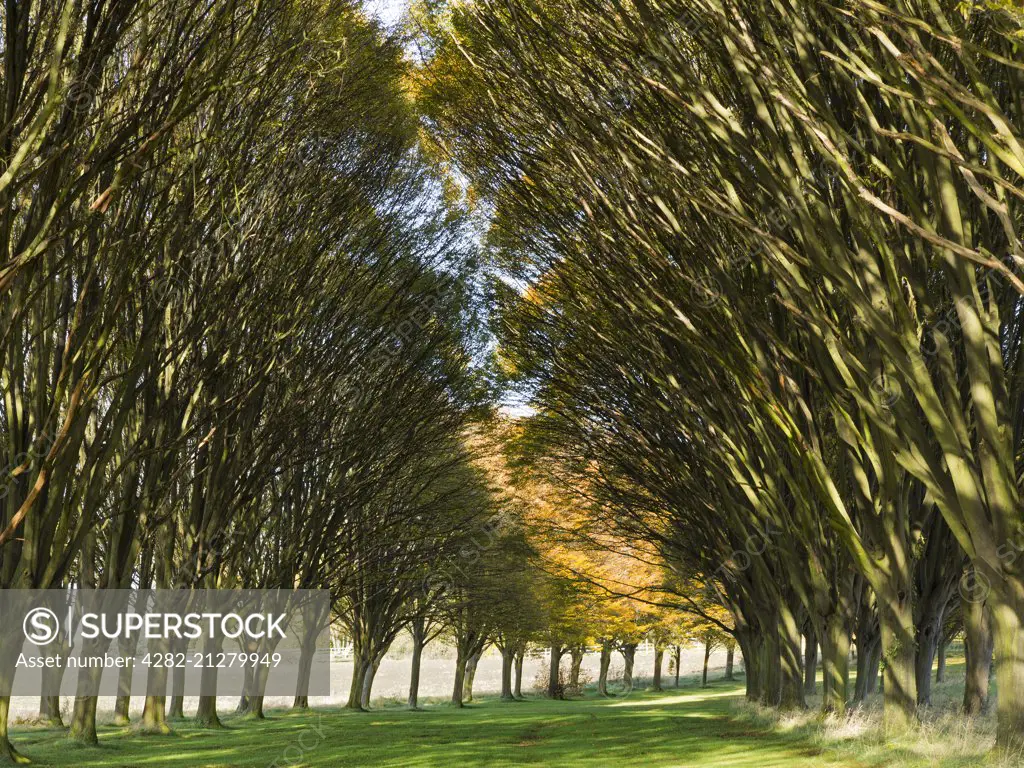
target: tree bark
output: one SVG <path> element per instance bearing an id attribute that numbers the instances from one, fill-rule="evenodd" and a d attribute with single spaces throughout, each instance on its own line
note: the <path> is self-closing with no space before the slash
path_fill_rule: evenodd
<path id="1" fill-rule="evenodd" d="M 835 614 L 826 617 L 824 634 L 821 644 L 823 675 L 823 688 L 822 711 L 840 714 L 844 713 L 847 705 L 849 684 L 849 658 L 850 638 L 846 624 L 841 615 Z"/>
<path id="2" fill-rule="evenodd" d="M 813 628 L 808 628 L 805 634 L 804 663 L 804 691 L 805 695 L 814 695 L 816 692 L 816 678 L 818 662 L 818 645 L 816 635 Z"/>
<path id="3" fill-rule="evenodd" d="M 866 690 L 867 694 L 874 694 L 879 690 L 881 677 L 880 673 L 881 659 L 881 642 L 880 637 L 871 647 L 871 654 L 868 663 L 868 673 Z"/>
<path id="4" fill-rule="evenodd" d="M 418 693 L 420 682 L 421 665 L 424 646 L 420 640 L 414 637 L 411 667 L 410 686 L 408 700 L 408 708 L 412 710 L 418 710 Z"/>
<path id="5" fill-rule="evenodd" d="M 674 687 L 678 688 L 679 686 L 681 656 L 681 648 L 679 644 L 675 645 L 673 650 L 674 658 Z M 729 669 L 730 673 L 731 669 Z"/>
<path id="6" fill-rule="evenodd" d="M 516 699 L 522 699 L 522 689 L 523 665 L 525 652 L 525 648 L 521 648 L 516 652 L 514 665 L 515 673 L 515 681 L 513 695 Z"/>
<path id="7" fill-rule="evenodd" d="M 218 667 L 212 664 L 203 666 L 200 678 L 200 691 L 212 692 L 211 695 L 200 695 L 196 716 L 193 722 L 199 727 L 209 729 L 218 729 L 224 727 L 218 715 L 216 693 L 217 687 Z M 206 636 L 203 645 L 203 653 L 215 657 L 223 648 L 223 636 L 216 634 Z"/>
<path id="8" fill-rule="evenodd" d="M 471 655 L 467 662 L 464 680 L 464 702 L 469 703 L 473 701 L 473 686 L 478 665 L 482 652 L 476 652 Z"/>
<path id="9" fill-rule="evenodd" d="M 319 625 L 314 622 L 303 622 L 304 631 L 300 643 L 300 654 L 296 694 L 293 700 L 293 708 L 304 709 L 309 707 L 308 693 L 312 667 L 315 654 L 315 648 Z M 414 640 L 414 656 L 416 644 Z"/>
<path id="10" fill-rule="evenodd" d="M 736 646 L 735 642 L 728 642 L 726 650 L 725 681 L 734 681 L 734 672 L 735 650 Z M 677 687 L 678 685 L 678 670 L 677 672 Z M 678 657 L 677 659 L 677 671 L 678 669 Z"/>
<path id="11" fill-rule="evenodd" d="M 759 645 L 760 657 L 758 661 L 760 700 L 763 705 L 776 708 L 781 702 L 781 663 L 778 645 L 779 640 L 776 626 L 772 626 L 760 640 Z"/>
<path id="12" fill-rule="evenodd" d="M 370 709 L 370 704 L 373 684 L 380 664 L 386 651 L 382 649 L 371 662 L 364 675 L 360 695 L 360 709 L 367 711 Z"/>
<path id="13" fill-rule="evenodd" d="M 580 681 L 581 667 L 585 652 L 585 646 L 573 646 L 570 651 L 570 672 L 569 687 L 572 694 L 574 695 L 580 692 Z"/>
<path id="14" fill-rule="evenodd" d="M 741 650 L 745 675 L 745 697 L 748 702 L 753 703 L 759 702 L 762 697 L 762 685 L 763 677 L 760 667 L 763 655 L 761 647 L 763 641 L 748 630 L 740 630 L 736 635 Z"/>
<path id="15" fill-rule="evenodd" d="M 59 696 L 41 696 L 40 701 L 40 709 L 39 713 L 40 717 L 47 725 L 57 728 L 63 728 L 64 725 L 60 711 L 60 703 Z"/>
<path id="16" fill-rule="evenodd" d="M 200 696 L 199 699 L 195 721 L 198 726 L 211 729 L 223 727 L 217 711 L 216 696 Z"/>
<path id="17" fill-rule="evenodd" d="M 114 725 L 124 726 L 130 724 L 129 712 L 130 704 L 130 695 L 119 694 L 115 700 L 115 704 L 113 722 Z"/>
<path id="18" fill-rule="evenodd" d="M 9 720 L 10 700 L 10 696 L 0 696 L 0 762 L 7 763 L 26 763 L 30 761 L 17 751 L 9 739 Z"/>
<path id="19" fill-rule="evenodd" d="M 876 635 L 866 637 L 862 636 L 857 637 L 856 681 L 853 700 L 856 705 L 863 702 L 870 693 L 874 692 L 877 683 L 878 667 L 880 656 L 880 638 Z"/>
<path id="20" fill-rule="evenodd" d="M 184 716 L 183 706 L 184 696 L 176 694 L 170 698 L 170 706 L 167 714 L 169 719 L 184 719 L 185 715 Z"/>
<path id="21" fill-rule="evenodd" d="M 371 662 L 362 655 L 353 655 L 353 676 L 350 685 L 349 697 L 345 706 L 349 709 L 361 711 L 363 708 L 361 704 L 363 684 Z"/>
<path id="22" fill-rule="evenodd" d="M 883 729 L 887 737 L 899 736 L 909 730 L 916 721 L 917 692 L 916 687 L 915 644 L 915 632 L 911 602 L 910 584 L 903 589 L 890 588 L 887 595 L 876 592 L 880 620 L 882 653 L 886 661 L 883 674 Z"/>
<path id="23" fill-rule="evenodd" d="M 145 698 L 142 722 L 143 729 L 148 732 L 169 734 L 171 730 L 166 721 L 165 696 L 151 695 L 147 695 Z"/>
<path id="24" fill-rule="evenodd" d="M 465 669 L 467 660 L 464 656 L 461 646 L 457 651 L 453 689 L 451 700 L 453 706 L 461 708 L 463 705 L 463 698 L 465 674 Z"/>
<path id="25" fill-rule="evenodd" d="M 253 667 L 247 667 L 244 672 L 243 691 L 239 698 L 235 711 L 236 714 L 244 714 L 250 712 L 252 705 L 252 693 L 255 689 L 253 678 Z"/>
<path id="26" fill-rule="evenodd" d="M 805 708 L 802 644 L 802 635 L 799 624 L 789 606 L 784 603 L 781 608 L 779 625 L 780 633 L 780 657 L 782 677 L 782 685 L 780 706 L 785 709 L 801 709 Z"/>
<path id="27" fill-rule="evenodd" d="M 184 666 L 175 666 L 171 673 L 171 687 L 170 705 L 167 714 L 168 719 L 184 719 L 184 712 L 183 707 L 185 687 L 185 679 L 186 671 Z M 188 640 L 171 641 L 171 649 L 175 652 L 188 652 Z"/>
<path id="28" fill-rule="evenodd" d="M 559 699 L 564 698 L 564 692 L 561 687 L 559 680 L 559 674 L 562 649 L 560 645 L 556 644 L 552 644 L 550 648 L 549 679 L 548 681 L 547 694 L 550 699 Z"/>
<path id="29" fill-rule="evenodd" d="M 635 654 L 637 647 L 637 643 L 629 643 L 622 646 L 621 652 L 624 659 L 623 688 L 625 693 L 631 692 L 633 688 L 633 671 L 635 658 Z"/>
<path id="30" fill-rule="evenodd" d="M 600 660 L 598 686 L 598 693 L 602 696 L 609 696 L 608 687 L 608 674 L 611 661 L 612 648 L 610 640 L 604 639 L 601 642 Z"/>
<path id="31" fill-rule="evenodd" d="M 80 696 L 75 698 L 69 735 L 74 740 L 87 745 L 94 745 L 98 744 L 96 729 L 96 715 L 98 699 L 96 696 Z"/>
<path id="32" fill-rule="evenodd" d="M 925 609 L 916 629 L 915 673 L 917 692 L 917 702 L 919 706 L 929 706 L 931 701 L 932 669 L 941 635 L 942 610 Z"/>
<path id="33" fill-rule="evenodd" d="M 114 725 L 127 725 L 131 722 L 129 716 L 131 687 L 133 676 L 133 666 L 127 664 L 118 671 L 118 693 L 115 703 L 114 718 Z M 122 657 L 135 656 L 138 646 L 138 635 L 130 639 L 123 639 L 119 641 L 119 652 Z"/>
<path id="34" fill-rule="evenodd" d="M 993 640 L 991 630 L 991 623 L 987 607 L 983 601 L 971 600 L 961 595 L 961 605 L 965 634 L 965 685 L 963 708 L 965 714 L 974 716 L 982 714 L 988 708 L 989 687 L 993 649 Z"/>
<path id="35" fill-rule="evenodd" d="M 704 688 L 708 687 L 708 671 L 709 663 L 712 647 L 710 640 L 705 640 L 704 647 L 704 652 L 701 687 Z"/>
<path id="36" fill-rule="evenodd" d="M 515 653 L 512 647 L 507 645 L 500 648 L 502 661 L 501 678 L 501 694 L 500 698 L 505 701 L 514 700 L 512 684 L 513 669 Z"/>
<path id="37" fill-rule="evenodd" d="M 991 602 L 991 617 L 993 629 L 997 692 L 996 703 L 997 722 L 996 733 L 996 749 L 1004 753 L 1019 754 L 1024 744 L 1024 628 L 1022 624 L 1020 606 L 1016 601 L 1011 602 L 994 592 Z"/>
<path id="38" fill-rule="evenodd" d="M 661 684 L 662 666 L 664 653 L 664 649 L 660 646 L 655 646 L 654 670 L 652 684 L 652 691 L 662 691 L 663 689 Z"/>

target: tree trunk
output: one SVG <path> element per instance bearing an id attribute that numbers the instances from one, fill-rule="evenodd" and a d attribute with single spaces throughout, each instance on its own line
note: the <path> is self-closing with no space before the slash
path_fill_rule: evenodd
<path id="1" fill-rule="evenodd" d="M 874 694 L 879 690 L 880 684 L 881 640 L 880 637 L 871 647 L 871 653 L 868 664 L 868 673 L 866 690 L 867 694 Z"/>
<path id="2" fill-rule="evenodd" d="M 782 680 L 780 706 L 785 709 L 802 709 L 807 707 L 804 697 L 804 682 L 802 646 L 802 634 L 799 623 L 788 605 L 783 604 L 780 613 L 779 627 L 780 631 L 780 656 Z"/>
<path id="3" fill-rule="evenodd" d="M 159 695 L 148 695 L 145 697 L 142 724 L 143 729 L 147 732 L 169 734 L 171 731 L 166 721 L 165 696 Z"/>
<path id="4" fill-rule="evenodd" d="M 759 702 L 762 697 L 762 686 L 763 677 L 760 667 L 763 657 L 762 640 L 748 630 L 737 631 L 736 637 L 742 653 L 745 676 L 745 697 L 748 702 L 753 703 Z"/>
<path id="5" fill-rule="evenodd" d="M 98 740 L 96 730 L 96 715 L 98 699 L 96 696 L 80 696 L 75 697 L 69 736 L 73 739 L 81 743 L 89 745 L 98 745 Z"/>
<path id="6" fill-rule="evenodd" d="M 411 666 L 410 686 L 408 700 L 408 708 L 412 710 L 418 710 L 418 691 L 420 683 L 420 679 L 422 656 L 424 646 L 420 640 L 414 638 Z"/>
<path id="7" fill-rule="evenodd" d="M 293 699 L 292 707 L 298 709 L 308 709 L 309 705 L 308 691 L 311 678 L 311 673 L 315 652 L 316 635 L 310 632 L 306 632 L 301 642 L 296 694 Z"/>
<path id="8" fill-rule="evenodd" d="M 636 643 L 630 643 L 624 645 L 621 650 L 624 660 L 623 687 L 625 693 L 631 692 L 633 688 L 633 670 L 637 645 Z"/>
<path id="9" fill-rule="evenodd" d="M 501 648 L 502 665 L 501 676 L 501 700 L 507 701 L 514 700 L 512 681 L 513 669 L 515 653 L 511 646 L 505 646 Z"/>
<path id="10" fill-rule="evenodd" d="M 873 693 L 877 684 L 878 668 L 880 657 L 880 638 L 876 636 L 863 637 L 859 635 L 856 642 L 857 653 L 856 680 L 853 700 L 855 704 L 863 703 L 869 693 Z"/>
<path id="11" fill-rule="evenodd" d="M 26 763 L 30 761 L 14 748 L 9 739 L 9 728 L 8 724 L 9 718 L 10 700 L 10 696 L 0 696 L 0 762 L 5 763 Z"/>
<path id="12" fill-rule="evenodd" d="M 145 698 L 142 720 L 142 728 L 145 732 L 161 734 L 168 734 L 172 731 L 167 723 L 166 698 L 168 691 L 168 668 L 164 666 L 150 666 L 148 670 L 146 685 L 147 694 Z M 173 647 L 168 646 L 167 641 L 163 639 L 156 639 L 151 644 L 153 653 L 164 653 L 173 651 Z"/>
<path id="13" fill-rule="evenodd" d="M 195 721 L 198 726 L 211 729 L 223 727 L 217 711 L 217 696 L 200 696 L 199 699 Z"/>
<path id="14" fill-rule="evenodd" d="M 171 673 L 171 681 L 172 685 L 169 710 L 166 715 L 170 719 L 184 719 L 183 703 L 184 701 L 186 671 L 184 666 L 175 666 Z M 178 652 L 186 652 L 188 648 L 187 640 L 182 640 L 184 641 L 171 643 L 172 650 Z"/>
<path id="15" fill-rule="evenodd" d="M 350 690 L 346 706 L 347 709 L 358 710 L 362 710 L 361 702 L 364 680 L 370 665 L 370 661 L 362 656 L 363 650 L 358 655 L 354 653 L 353 660 L 353 676 L 350 685 Z"/>
<path id="16" fill-rule="evenodd" d="M 126 665 L 118 671 L 118 695 L 115 702 L 114 719 L 114 725 L 128 725 L 130 721 L 129 715 L 131 688 L 134 669 L 132 665 Z M 121 639 L 118 644 L 119 652 L 122 657 L 135 656 L 138 646 L 139 637 L 136 635 L 129 639 Z"/>
<path id="17" fill-rule="evenodd" d="M 916 631 L 915 673 L 917 692 L 917 701 L 919 706 L 929 706 L 931 702 L 932 669 L 941 634 L 942 611 L 941 607 L 937 612 L 933 610 L 926 610 L 920 621 Z"/>
<path id="18" fill-rule="evenodd" d="M 704 646 L 704 654 L 702 674 L 702 680 L 701 687 L 704 688 L 708 687 L 708 671 L 709 663 L 712 647 L 710 640 L 706 640 Z"/>
<path id="19" fill-rule="evenodd" d="M 453 689 L 451 700 L 451 705 L 462 708 L 463 704 L 463 699 L 466 659 L 463 653 L 461 646 L 457 651 Z"/>
<path id="20" fill-rule="evenodd" d="M 608 689 L 608 674 L 611 661 L 612 648 L 609 640 L 601 640 L 600 663 L 598 685 L 598 693 L 602 696 L 609 696 Z"/>
<path id="21" fill-rule="evenodd" d="M 464 702 L 469 703 L 473 701 L 473 687 L 478 664 L 483 652 L 476 652 L 471 655 L 466 666 L 466 671 L 464 679 Z"/>
<path id="22" fill-rule="evenodd" d="M 515 655 L 515 662 L 514 666 L 515 672 L 515 681 L 513 694 L 516 699 L 523 699 L 521 688 L 522 686 L 523 666 L 525 652 L 525 648 L 520 648 Z"/>
<path id="23" fill-rule="evenodd" d="M 965 687 L 963 703 L 964 713 L 968 715 L 980 715 L 987 709 L 993 648 L 993 640 L 991 630 L 991 623 L 987 607 L 983 601 L 968 600 L 962 595 L 961 605 L 965 634 Z"/>
<path id="24" fill-rule="evenodd" d="M 735 642 L 728 642 L 726 649 L 726 656 L 725 675 L 724 679 L 727 681 L 734 681 L 734 671 L 735 649 L 736 645 Z M 678 659 L 677 661 L 677 669 L 678 667 Z"/>
<path id="25" fill-rule="evenodd" d="M 265 695 L 258 695 L 252 697 L 250 708 L 248 715 L 253 718 L 261 720 L 265 718 L 264 705 L 265 699 Z"/>
<path id="26" fill-rule="evenodd" d="M 130 695 L 120 694 L 115 698 L 115 704 L 113 722 L 114 725 L 123 726 L 130 724 L 129 712 L 130 702 Z"/>
<path id="27" fill-rule="evenodd" d="M 209 695 L 200 695 L 196 715 L 194 722 L 198 727 L 210 729 L 218 729 L 224 727 L 218 715 L 216 694 L 217 688 L 218 667 L 212 664 L 202 667 L 200 678 L 200 690 L 213 693 Z M 213 634 L 205 638 L 203 645 L 203 654 L 215 657 L 221 652 L 223 644 L 223 637 L 218 634 Z"/>
<path id="28" fill-rule="evenodd" d="M 673 650 L 675 667 L 674 676 L 674 687 L 679 688 L 680 667 L 681 661 L 681 648 L 679 644 L 675 645 Z M 728 658 L 731 660 L 731 656 Z"/>
<path id="29" fill-rule="evenodd" d="M 255 689 L 253 681 L 253 667 L 247 667 L 244 672 L 243 692 L 240 696 L 235 711 L 236 714 L 244 714 L 250 712 L 252 707 L 252 693 Z"/>
<path id="30" fill-rule="evenodd" d="M 883 674 L 883 729 L 887 737 L 899 736 L 909 730 L 916 721 L 916 707 L 917 703 L 915 653 L 915 632 L 911 599 L 911 586 L 907 585 L 905 589 L 890 588 L 886 593 L 876 592 L 880 620 L 882 653 L 886 661 Z"/>
<path id="31" fill-rule="evenodd" d="M 585 652 L 585 646 L 573 646 L 570 652 L 570 675 L 569 684 L 570 692 L 574 695 L 580 692 L 580 681 L 581 667 Z"/>
<path id="32" fill-rule="evenodd" d="M 652 684 L 652 691 L 662 691 L 661 679 L 664 651 L 663 647 L 656 645 L 655 649 L 654 668 Z"/>
<path id="33" fill-rule="evenodd" d="M 248 717 L 261 720 L 265 718 L 264 706 L 265 702 L 265 694 L 270 674 L 270 666 L 256 665 L 253 670 L 254 674 L 251 681 L 250 695 L 248 696 L 249 704 Z M 278 643 L 269 644 L 263 643 L 258 648 L 256 652 L 262 654 L 272 653 Z"/>
<path id="34" fill-rule="evenodd" d="M 813 628 L 809 628 L 805 634 L 804 663 L 804 689 L 805 695 L 814 695 L 816 692 L 816 678 L 818 662 L 818 645 L 816 635 Z"/>
<path id="35" fill-rule="evenodd" d="M 822 711 L 840 714 L 845 712 L 848 698 L 849 678 L 849 658 L 850 638 L 846 624 L 840 615 L 833 614 L 826 618 L 824 635 L 821 644 L 821 649 L 823 672 L 823 688 Z"/>
<path id="36" fill-rule="evenodd" d="M 59 696 L 46 695 L 40 697 L 40 705 L 39 716 L 47 725 L 57 728 L 63 728 L 64 726 L 60 711 L 60 700 Z"/>
<path id="37" fill-rule="evenodd" d="M 559 673 L 562 649 L 558 644 L 552 644 L 550 650 L 549 677 L 547 692 L 548 697 L 552 699 L 559 699 L 564 698 L 564 693 L 561 688 L 559 681 Z"/>
<path id="38" fill-rule="evenodd" d="M 993 629 L 997 692 L 996 703 L 997 722 L 996 733 L 996 747 L 998 751 L 1009 754 L 1019 755 L 1024 747 L 1024 629 L 1017 604 L 1007 601 L 995 593 L 991 602 L 991 617 Z M 1007 591 L 1013 586 L 1008 584 Z"/>
<path id="39" fill-rule="evenodd" d="M 937 660 L 935 680 L 936 683 L 942 683 L 945 681 L 946 657 L 948 642 L 945 638 L 941 638 L 938 644 L 937 653 Z"/>
<path id="40" fill-rule="evenodd" d="M 778 633 L 774 625 L 760 640 L 759 644 L 760 658 L 758 662 L 760 700 L 763 705 L 776 708 L 781 702 L 781 665 Z"/>
<path id="41" fill-rule="evenodd" d="M 176 694 L 170 698 L 170 707 L 168 713 L 168 718 L 181 720 L 185 718 L 183 707 L 184 696 Z"/>
<path id="42" fill-rule="evenodd" d="M 373 684 L 380 664 L 386 651 L 380 651 L 371 662 L 364 675 L 360 695 L 360 709 L 367 711 L 370 709 L 370 704 Z"/>

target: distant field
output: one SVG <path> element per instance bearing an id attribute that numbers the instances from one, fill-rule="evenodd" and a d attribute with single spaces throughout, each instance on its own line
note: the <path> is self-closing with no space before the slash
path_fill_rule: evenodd
<path id="1" fill-rule="evenodd" d="M 410 675 L 410 660 L 399 651 L 384 658 L 375 680 L 372 699 L 376 702 L 406 701 Z M 420 696 L 425 698 L 450 696 L 454 672 L 454 655 L 439 645 L 429 647 L 421 671 Z M 313 706 L 341 705 L 346 701 L 352 673 L 352 661 L 332 662 L 332 697 L 311 697 Z M 500 655 L 493 651 L 481 658 L 473 690 L 480 695 L 500 693 Z M 703 658 L 703 649 L 695 646 L 682 651 L 681 673 L 685 676 L 699 673 Z M 39 703 L 37 698 L 15 697 L 12 702 L 12 715 L 15 720 L 36 717 Z M 529 693 L 539 671 L 547 664 L 546 659 L 528 656 L 524 662 L 523 693 Z M 653 653 L 638 651 L 633 675 L 641 684 L 652 677 L 653 670 Z M 590 679 L 597 680 L 599 660 L 597 654 L 589 654 L 584 659 L 583 670 Z M 100 719 L 113 714 L 114 697 L 100 697 Z M 621 677 L 623 665 L 621 655 L 615 654 L 609 676 L 614 681 Z M 712 656 L 712 669 L 721 669 L 725 662 L 725 651 L 716 651 Z M 289 707 L 292 700 L 282 697 L 268 697 L 268 706 Z M 141 697 L 132 701 L 132 713 L 141 714 L 142 701 Z M 198 700 L 188 697 L 185 702 L 186 713 L 193 711 Z M 222 709 L 233 709 L 236 701 L 224 699 L 220 705 Z M 663 668 L 665 679 L 669 683 L 669 661 L 666 653 Z M 70 712 L 72 699 L 63 699 L 64 710 Z"/>

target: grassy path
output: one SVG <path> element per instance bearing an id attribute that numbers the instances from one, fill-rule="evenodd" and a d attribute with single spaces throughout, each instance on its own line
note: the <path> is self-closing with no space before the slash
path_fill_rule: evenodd
<path id="1" fill-rule="evenodd" d="M 133 766 L 324 766 L 389 766 L 411 768 L 538 765 L 565 768 L 605 768 L 609 766 L 771 768 L 857 767 L 861 764 L 824 754 L 799 737 L 759 730 L 730 716 L 730 704 L 741 691 L 736 685 L 718 684 L 710 689 L 686 688 L 661 694 L 637 693 L 625 699 L 556 702 L 541 700 L 511 703 L 489 700 L 459 710 L 437 705 L 419 713 L 390 708 L 362 714 L 328 709 L 306 713 L 276 711 L 264 723 L 241 719 L 227 720 L 227 729 L 218 732 L 202 731 L 181 723 L 172 736 L 142 736 L 124 728 L 103 727 L 98 748 L 75 747 L 60 731 L 23 729 L 15 733 L 15 743 L 39 765 L 126 768 Z"/>

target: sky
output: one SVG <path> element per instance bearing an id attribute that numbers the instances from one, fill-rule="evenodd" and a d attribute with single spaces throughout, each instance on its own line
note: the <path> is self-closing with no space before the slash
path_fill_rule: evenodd
<path id="1" fill-rule="evenodd" d="M 363 0 L 364 6 L 370 14 L 377 17 L 385 26 L 390 27 L 396 24 L 400 19 L 407 6 L 407 0 Z M 510 392 L 504 399 L 499 409 L 502 413 L 513 418 L 528 417 L 535 413 L 534 409 L 523 400 L 525 399 Z"/>
<path id="2" fill-rule="evenodd" d="M 383 24 L 390 27 L 396 23 L 400 18 L 406 7 L 406 0 L 364 0 L 364 5 L 370 13 L 377 17 Z"/>

